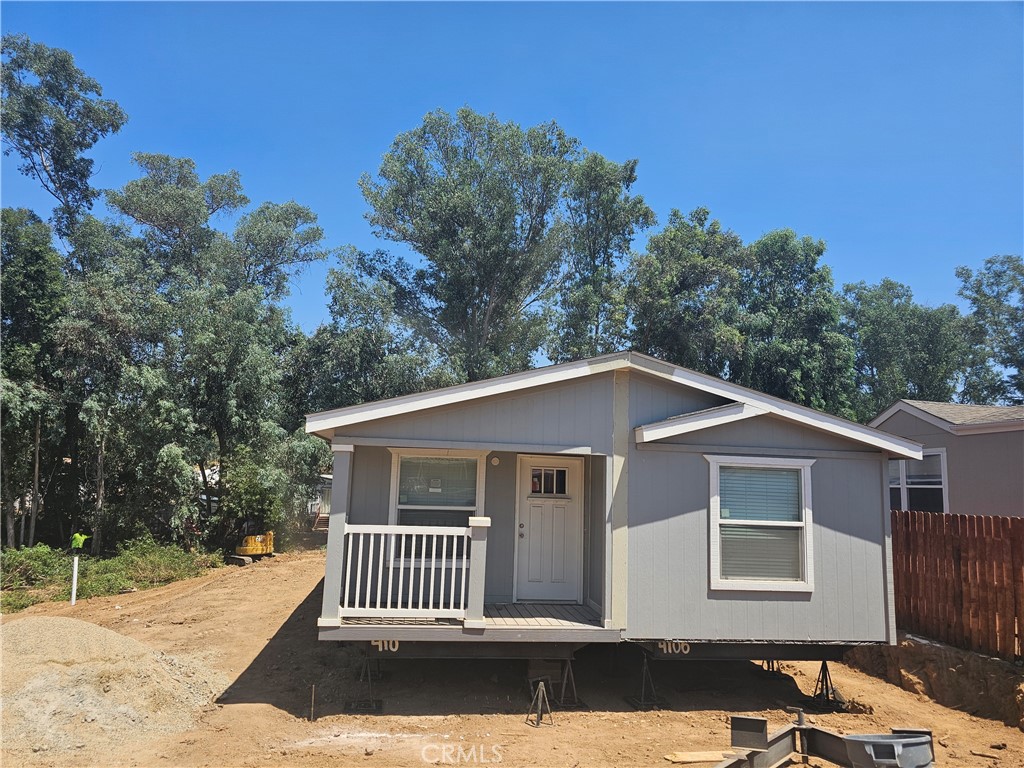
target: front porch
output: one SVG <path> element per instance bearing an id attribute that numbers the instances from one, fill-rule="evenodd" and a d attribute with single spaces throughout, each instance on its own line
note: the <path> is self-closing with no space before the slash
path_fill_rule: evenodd
<path id="1" fill-rule="evenodd" d="M 322 640 L 538 641 L 579 643 L 619 641 L 621 627 L 613 630 L 603 607 L 607 602 L 605 516 L 606 461 L 587 457 L 444 449 L 412 449 L 376 446 L 336 445 L 323 603 L 318 629 Z"/>
<path id="2" fill-rule="evenodd" d="M 455 642 L 461 641 L 482 642 L 569 642 L 573 643 L 618 642 L 621 631 L 604 628 L 599 613 L 588 606 L 556 603 L 486 603 L 483 609 L 483 626 L 468 629 L 461 620 L 450 618 L 418 618 L 354 617 L 340 618 L 337 623 L 321 621 L 319 625 L 320 640 L 370 641 L 379 640 Z"/>

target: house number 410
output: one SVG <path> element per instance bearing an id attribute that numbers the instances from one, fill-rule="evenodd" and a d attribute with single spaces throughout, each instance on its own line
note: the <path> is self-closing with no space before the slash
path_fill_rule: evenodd
<path id="1" fill-rule="evenodd" d="M 689 643 L 678 641 L 659 641 L 657 645 L 659 650 L 666 654 L 688 654 L 690 651 Z"/>
<path id="2" fill-rule="evenodd" d="M 376 640 L 371 642 L 372 646 L 382 653 L 386 651 L 391 652 L 397 652 L 399 649 L 399 640 Z"/>

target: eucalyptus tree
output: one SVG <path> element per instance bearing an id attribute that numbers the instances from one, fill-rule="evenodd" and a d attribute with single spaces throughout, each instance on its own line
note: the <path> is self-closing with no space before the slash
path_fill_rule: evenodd
<path id="1" fill-rule="evenodd" d="M 2 441 L 3 471 L 0 475 L 0 495 L 6 520 L 7 544 L 25 543 L 25 520 L 28 515 L 28 545 L 34 544 L 36 522 L 43 489 L 40 485 L 41 463 L 49 458 L 41 455 L 44 445 L 51 442 L 57 404 L 54 391 L 55 327 L 66 307 L 67 289 L 61 257 L 53 247 L 51 229 L 29 210 L 3 208 L 0 230 L 0 268 L 3 276 L 3 289 L 0 293 L 0 374 L 2 381 L 0 388 L 0 437 Z M 20 500 L 21 534 L 16 540 L 14 533 L 15 499 L 28 499 L 28 509 Z"/>
<path id="2" fill-rule="evenodd" d="M 287 399 L 292 414 L 285 421 L 286 428 L 298 428 L 305 413 L 389 398 L 455 383 L 455 374 L 443 362 L 438 350 L 420 334 L 405 325 L 397 306 L 395 287 L 388 281 L 372 277 L 373 266 L 389 259 L 384 253 L 365 253 L 349 248 L 339 252 L 337 266 L 329 270 L 326 286 L 330 322 L 322 325 L 308 337 L 297 339 L 286 367 Z"/>
<path id="3" fill-rule="evenodd" d="M 290 276 L 305 264 L 327 257 L 314 213 L 297 203 L 263 204 L 250 211 L 237 173 L 216 174 L 202 181 L 192 160 L 152 154 L 134 156 L 144 175 L 107 195 L 110 205 L 123 215 L 146 245 L 146 254 L 160 275 L 158 290 L 171 309 L 171 330 L 164 345 L 163 366 L 169 381 L 177 383 L 179 404 L 187 410 L 193 432 L 182 460 L 197 464 L 207 506 L 205 518 L 210 538 L 221 541 L 237 518 L 249 515 L 246 499 L 263 498 L 250 492 L 254 465 L 270 472 L 278 444 L 286 438 L 279 423 L 283 413 L 281 398 L 282 364 L 293 335 L 286 312 L 278 303 L 287 293 Z M 237 500 L 232 503 L 229 469 L 235 460 L 244 471 L 239 477 Z M 230 213 L 238 219 L 230 234 L 217 227 L 215 218 Z"/>
<path id="4" fill-rule="evenodd" d="M 971 338 L 975 345 L 975 358 L 964 394 L 967 400 L 977 402 L 1006 402 L 1016 404 L 1024 403 L 1024 260 L 1018 255 L 999 255 L 986 259 L 982 267 L 976 271 L 963 266 L 957 268 L 956 273 L 962 284 L 958 294 L 970 304 Z"/>
<path id="5" fill-rule="evenodd" d="M 36 179 L 58 202 L 53 224 L 58 234 L 66 236 L 73 230 L 76 220 L 90 208 L 100 193 L 90 185 L 94 160 L 84 156 L 102 137 L 118 131 L 128 119 L 116 102 L 102 98 L 101 85 L 77 67 L 68 51 L 33 42 L 24 34 L 10 34 L 2 37 L 2 132 L 5 156 L 15 153 L 21 160 L 18 170 Z"/>
<path id="6" fill-rule="evenodd" d="M 673 209 L 665 229 L 650 237 L 645 253 L 632 256 L 628 271 L 627 304 L 631 319 L 630 339 L 634 349 L 711 375 L 726 376 L 730 374 L 729 363 L 740 355 L 743 340 L 738 328 L 740 305 L 739 287 L 741 275 L 747 265 L 748 255 L 739 236 L 710 217 L 708 209 L 699 208 L 686 215 Z"/>
<path id="7" fill-rule="evenodd" d="M 907 398 L 946 402 L 953 399 L 963 383 L 970 363 L 967 323 L 955 306 L 948 304 L 929 308 L 915 302 L 910 287 L 887 278 L 874 286 L 861 281 L 843 287 L 843 329 L 855 347 L 855 385 L 853 407 L 858 420 L 867 422 L 897 400 Z"/>
<path id="8" fill-rule="evenodd" d="M 629 255 L 634 234 L 655 224 L 655 216 L 642 197 L 629 193 L 636 180 L 637 159 L 618 164 L 596 153 L 586 153 L 580 161 L 571 165 L 565 194 L 566 250 L 566 272 L 559 289 L 557 314 L 548 356 L 556 362 L 586 358 L 620 349 L 625 341 L 627 322 L 625 294 L 626 282 L 621 261 Z"/>
<path id="9" fill-rule="evenodd" d="M 820 262 L 826 248 L 823 241 L 797 236 L 791 229 L 771 231 L 748 247 L 749 262 L 741 275 L 738 290 L 740 312 L 737 326 L 742 338 L 740 353 L 728 363 L 729 380 L 801 404 L 844 416 L 853 416 L 850 401 L 853 385 L 854 347 L 840 327 L 840 301 L 835 292 L 830 268 Z"/>
<path id="10" fill-rule="evenodd" d="M 370 209 L 366 216 L 378 236 L 407 245 L 423 258 L 416 267 L 401 259 L 385 261 L 374 274 L 394 284 L 397 307 L 412 325 L 438 347 L 466 379 L 473 380 L 527 368 L 546 338 L 546 322 L 541 307 L 552 294 L 561 272 L 563 233 L 557 218 L 570 164 L 578 153 L 578 143 L 553 122 L 527 128 L 464 108 L 453 116 L 441 110 L 427 114 L 420 126 L 395 138 L 375 177 L 364 174 L 359 182 Z"/>

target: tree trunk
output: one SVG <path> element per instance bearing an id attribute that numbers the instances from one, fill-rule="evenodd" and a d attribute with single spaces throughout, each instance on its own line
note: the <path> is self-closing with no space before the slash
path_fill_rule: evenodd
<path id="1" fill-rule="evenodd" d="M 19 504 L 20 517 L 19 518 L 19 528 L 18 547 L 20 548 L 25 546 L 25 533 L 26 511 L 28 506 L 27 501 L 28 494 L 26 493 L 21 496 Z"/>
<path id="2" fill-rule="evenodd" d="M 6 522 L 7 546 L 10 548 L 16 548 L 15 531 L 15 521 L 14 517 L 15 501 L 12 497 L 4 500 L 4 507 Z"/>
<path id="3" fill-rule="evenodd" d="M 95 522 L 93 527 L 92 544 L 91 551 L 93 555 L 100 555 L 102 548 L 102 536 L 103 528 L 105 480 L 104 467 L 106 435 L 101 436 L 97 461 L 97 493 L 95 511 Z"/>
<path id="4" fill-rule="evenodd" d="M 212 499 L 211 490 L 204 462 L 201 459 L 198 464 L 204 489 L 205 500 L 208 521 L 212 521 L 213 515 Z"/>
<path id="5" fill-rule="evenodd" d="M 28 545 L 33 546 L 35 542 L 35 534 L 36 522 L 39 509 L 39 502 L 40 484 L 39 480 L 40 468 L 40 443 L 41 415 L 37 414 L 35 433 L 34 454 L 34 467 L 31 512 Z"/>

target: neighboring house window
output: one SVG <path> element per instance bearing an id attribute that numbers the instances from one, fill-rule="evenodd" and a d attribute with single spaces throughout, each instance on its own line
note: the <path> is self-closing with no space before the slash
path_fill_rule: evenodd
<path id="1" fill-rule="evenodd" d="M 812 591 L 813 586 L 811 495 L 811 466 L 815 460 L 705 455 L 710 464 L 710 560 L 712 589 L 738 590 Z"/>
<path id="2" fill-rule="evenodd" d="M 890 508 L 896 509 L 943 513 L 948 510 L 948 496 L 946 458 L 945 448 L 938 449 L 924 449 L 922 460 L 902 459 L 892 459 L 888 461 L 889 472 Z"/>
<path id="3" fill-rule="evenodd" d="M 391 509 L 390 518 L 392 524 L 426 526 L 467 527 L 469 517 L 483 513 L 483 473 L 485 453 L 466 451 L 444 451 L 436 452 L 393 449 Z"/>

